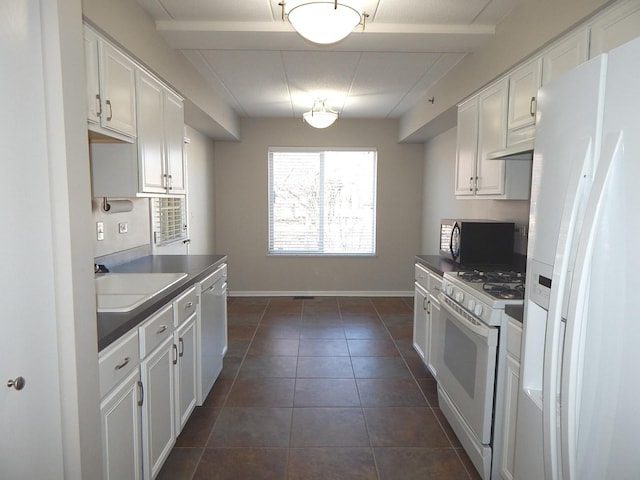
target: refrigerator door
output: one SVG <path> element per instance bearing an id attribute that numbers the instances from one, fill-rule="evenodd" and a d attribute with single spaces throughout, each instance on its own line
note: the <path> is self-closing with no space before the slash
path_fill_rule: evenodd
<path id="1" fill-rule="evenodd" d="M 640 383 L 638 373 L 640 362 L 640 320 L 636 312 L 638 303 L 636 298 L 640 289 L 640 257 L 637 252 L 640 238 L 640 215 L 636 212 L 640 204 L 640 121 L 636 107 L 640 94 L 640 38 L 609 53 L 603 128 L 604 146 L 589 202 L 577 259 L 576 277 L 571 291 L 565 337 L 562 371 L 561 402 L 562 471 L 564 480 L 600 479 L 623 480 L 640 478 Z"/>
<path id="2" fill-rule="evenodd" d="M 559 478 L 559 438 L 557 409 L 559 370 L 564 332 L 562 318 L 566 317 L 567 289 L 571 283 L 576 250 L 599 148 L 606 58 L 602 56 L 592 60 L 543 87 L 538 94 L 538 121 L 534 155 L 530 219 L 528 281 L 526 291 L 522 371 L 522 387 L 519 397 L 515 468 L 516 479 Z M 547 314 L 546 309 L 535 303 L 532 272 L 552 272 Z"/>

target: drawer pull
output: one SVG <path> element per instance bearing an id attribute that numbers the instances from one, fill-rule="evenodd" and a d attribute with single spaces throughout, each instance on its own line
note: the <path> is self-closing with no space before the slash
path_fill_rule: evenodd
<path id="1" fill-rule="evenodd" d="M 179 357 L 183 357 L 184 353 L 184 341 L 182 337 L 180 337 L 179 340 L 180 349 L 179 352 Z"/>
<path id="2" fill-rule="evenodd" d="M 117 370 L 119 370 L 123 368 L 129 363 L 130 359 L 130 357 L 125 357 L 123 362 L 120 364 L 116 365 L 114 369 Z"/>
<path id="3" fill-rule="evenodd" d="M 156 334 L 160 334 L 166 331 L 167 330 L 167 326 L 166 325 L 162 325 L 157 331 Z"/>
<path id="4" fill-rule="evenodd" d="M 185 304 L 184 309 L 187 310 L 191 309 L 193 306 L 193 302 L 187 302 L 189 303 Z"/>

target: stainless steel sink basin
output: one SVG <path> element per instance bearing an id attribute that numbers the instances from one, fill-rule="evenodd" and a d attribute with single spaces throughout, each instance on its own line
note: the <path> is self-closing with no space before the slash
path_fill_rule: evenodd
<path id="1" fill-rule="evenodd" d="M 126 312 L 134 309 L 154 296 L 162 292 L 187 276 L 187 273 L 109 273 L 97 276 L 95 282 L 97 297 L 97 312 Z"/>

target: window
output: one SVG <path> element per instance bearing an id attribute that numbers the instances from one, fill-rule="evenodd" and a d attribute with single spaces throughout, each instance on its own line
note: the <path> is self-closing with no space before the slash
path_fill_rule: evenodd
<path id="1" fill-rule="evenodd" d="M 269 179 L 269 245 L 269 254 L 307 255 L 375 255 L 376 186 L 376 164 L 377 154 L 374 149 L 339 149 L 327 150 L 311 148 L 270 148 L 268 161 Z"/>
<path id="2" fill-rule="evenodd" d="M 157 245 L 164 245 L 178 241 L 187 239 L 186 210 L 184 197 L 156 197 L 152 199 L 152 207 L 154 242 Z"/>

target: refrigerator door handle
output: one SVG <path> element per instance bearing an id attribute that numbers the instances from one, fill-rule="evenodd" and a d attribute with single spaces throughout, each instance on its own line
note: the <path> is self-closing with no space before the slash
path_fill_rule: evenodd
<path id="1" fill-rule="evenodd" d="M 562 359 L 561 386 L 560 396 L 561 404 L 561 415 L 562 465 L 563 479 L 568 480 L 576 479 L 577 429 L 577 416 L 580 409 L 578 395 L 580 388 L 582 353 L 584 334 L 585 307 L 589 293 L 591 261 L 595 244 L 596 227 L 602 210 L 603 199 L 610 173 L 621 160 L 623 149 L 623 131 L 608 138 L 603 148 L 603 153 L 599 162 L 587 203 L 585 218 L 576 256 L 575 280 L 569 296 L 568 319 L 565 334 L 565 346 Z"/>
<path id="2" fill-rule="evenodd" d="M 564 202 L 560 227 L 560 233 L 556 250 L 551 293 L 547 321 L 544 354 L 543 381 L 543 450 L 545 469 L 545 479 L 559 479 L 561 466 L 559 462 L 559 425 L 558 416 L 560 371 L 564 328 L 562 320 L 565 301 L 573 267 L 572 259 L 575 259 L 575 251 L 590 185 L 594 151 L 593 139 L 588 136 L 576 151 L 582 161 L 575 164 L 575 170 L 571 176 Z"/>

